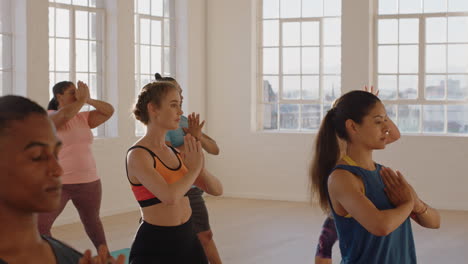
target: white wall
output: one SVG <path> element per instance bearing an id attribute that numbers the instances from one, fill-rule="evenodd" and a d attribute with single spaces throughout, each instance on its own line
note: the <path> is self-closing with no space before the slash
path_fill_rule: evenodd
<path id="1" fill-rule="evenodd" d="M 216 139 L 221 148 L 221 156 L 209 159 L 209 167 L 224 183 L 226 195 L 230 196 L 304 201 L 308 199 L 308 169 L 312 154 L 314 134 L 268 133 L 252 131 L 251 106 L 255 100 L 253 90 L 256 76 L 255 51 L 255 0 L 207 0 L 207 103 L 208 133 Z M 388 147 L 387 150 L 376 152 L 375 159 L 379 162 L 400 170 L 405 174 L 424 200 L 438 208 L 468 210 L 466 186 L 468 181 L 464 167 L 468 153 L 468 142 L 466 138 L 422 136 L 403 136 L 401 140 Z M 348 90 L 359 89 L 366 83 L 371 83 L 372 77 L 371 57 L 372 44 L 369 40 L 369 35 L 372 31 L 372 6 L 368 0 L 343 1 L 343 87 Z M 355 15 L 363 10 L 368 10 L 367 15 Z"/>

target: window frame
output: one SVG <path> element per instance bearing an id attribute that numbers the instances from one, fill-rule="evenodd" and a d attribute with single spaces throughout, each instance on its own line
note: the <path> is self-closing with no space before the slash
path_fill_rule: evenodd
<path id="1" fill-rule="evenodd" d="M 13 5 L 14 5 L 13 1 L 9 0 L 3 0 L 9 7 L 10 15 L 8 23 L 10 26 L 9 31 L 0 31 L 0 36 L 5 37 L 5 36 L 9 38 L 9 45 L 10 49 L 5 52 L 5 49 L 2 42 L 2 49 L 0 51 L 4 60 L 6 56 L 9 59 L 10 67 L 6 68 L 0 68 L 0 72 L 2 77 L 0 80 L 2 89 L 0 91 L 0 96 L 14 93 L 15 81 L 15 60 L 14 56 L 15 52 L 15 47 L 14 24 L 14 9 Z M 4 86 L 5 82 L 3 77 L 4 73 L 8 73 L 10 80 L 9 85 L 6 87 Z"/>
<path id="2" fill-rule="evenodd" d="M 330 19 L 339 19 L 342 25 L 342 10 L 339 16 L 327 16 L 287 18 L 281 18 L 281 15 L 275 18 L 263 18 L 263 0 L 257 0 L 257 11 L 256 26 L 257 30 L 256 45 L 257 61 L 256 72 L 256 96 L 255 107 L 256 111 L 255 120 L 255 130 L 259 132 L 272 133 L 317 133 L 319 128 L 310 129 L 303 127 L 303 113 L 307 113 L 302 110 L 303 106 L 307 106 L 316 105 L 320 107 L 319 120 L 321 121 L 333 102 L 324 100 L 326 87 L 324 85 L 324 77 L 336 77 L 340 79 L 340 93 L 343 92 L 342 83 L 342 64 L 340 61 L 340 69 L 339 73 L 333 73 L 325 72 L 324 67 L 324 52 L 325 48 L 339 48 L 341 61 L 343 57 L 343 40 L 336 44 L 325 44 L 324 37 L 324 28 L 325 20 Z M 291 46 L 283 45 L 283 23 L 296 22 L 300 23 L 307 22 L 317 22 L 319 30 L 319 41 L 318 45 L 302 45 L 302 44 Z M 300 48 L 300 60 L 299 64 L 301 69 L 299 73 L 283 73 L 283 48 Z M 297 117 L 298 127 L 290 129 L 288 128 L 281 128 L 281 105 L 298 105 L 298 113 Z M 300 94 L 299 99 L 283 99 L 283 76 L 296 76 L 300 78 Z M 278 48 L 278 74 L 263 73 L 263 48 Z M 314 73 L 303 73 L 303 60 L 302 56 L 303 48 L 318 48 L 318 72 Z M 278 21 L 278 46 L 267 46 L 263 45 L 263 21 L 274 21 Z M 304 76 L 318 77 L 318 97 L 315 99 L 302 99 L 303 87 L 302 82 Z M 277 95 L 278 99 L 274 102 L 268 102 L 264 100 L 264 77 L 269 76 L 278 77 L 278 91 Z M 277 109 L 276 121 L 277 125 L 275 129 L 264 129 L 264 106 L 271 105 Z M 302 42 L 302 25 L 299 34 Z M 322 4 L 322 12 L 325 13 L 325 5 Z M 281 4 L 279 4 L 279 11 L 281 14 Z M 340 29 L 340 37 L 343 35 Z M 303 11 L 301 2 L 301 13 Z"/>
<path id="3" fill-rule="evenodd" d="M 133 11 L 135 33 L 133 42 L 134 46 L 135 60 L 135 70 L 134 74 L 135 80 L 135 98 L 137 97 L 139 92 L 145 83 L 143 85 L 143 76 L 149 76 L 150 80 L 155 78 L 154 77 L 155 72 L 150 72 L 151 74 L 141 73 L 141 49 L 143 45 L 149 47 L 150 57 L 151 58 L 151 51 L 152 47 L 159 47 L 161 50 L 160 56 L 161 60 L 161 75 L 169 75 L 174 78 L 176 78 L 176 44 L 175 25 L 176 21 L 175 12 L 175 0 L 162 0 L 163 7 L 162 16 L 156 16 L 151 14 L 151 6 L 152 2 L 149 2 L 150 14 L 139 13 L 139 9 L 138 2 L 141 0 L 134 0 L 134 13 Z M 159 21 L 161 24 L 161 42 L 159 46 L 152 43 L 152 32 L 151 27 L 152 21 Z M 145 44 L 141 44 L 141 21 L 145 19 L 148 20 L 150 25 L 149 43 Z M 136 120 L 135 127 L 135 136 L 143 136 L 145 127 L 140 121 Z M 167 70 L 164 62 L 165 58 L 164 52 L 167 47 L 169 50 L 169 70 Z M 166 45 L 165 30 L 166 19 L 169 24 L 169 36 L 168 45 Z M 165 16 L 165 9 L 168 8 L 168 16 Z M 150 71 L 152 70 L 151 60 L 150 58 Z"/>
<path id="4" fill-rule="evenodd" d="M 106 78 L 106 49 L 107 45 L 106 24 L 106 11 L 104 7 L 98 7 L 101 3 L 98 2 L 95 7 L 79 5 L 70 4 L 62 3 L 58 3 L 53 0 L 49 0 L 48 5 L 48 13 L 54 8 L 54 35 L 48 34 L 48 41 L 54 40 L 53 70 L 51 70 L 50 53 L 49 56 L 49 66 L 48 70 L 49 74 L 49 83 L 51 86 L 50 75 L 54 74 L 54 83 L 57 83 L 57 73 L 69 74 L 69 81 L 76 83 L 78 74 L 84 74 L 88 75 L 88 85 L 91 85 L 90 75 L 95 74 L 97 87 L 89 87 L 96 90 L 96 99 L 101 100 L 105 98 L 107 93 Z M 57 70 L 57 51 L 56 47 L 57 39 L 69 40 L 69 71 L 61 71 Z M 87 71 L 77 71 L 76 61 L 76 41 L 87 41 L 88 47 Z M 57 37 L 57 28 L 56 9 L 66 9 L 69 13 L 69 37 Z M 76 11 L 88 12 L 88 38 L 78 38 L 76 34 Z M 96 13 L 96 38 L 92 39 L 89 35 L 90 34 L 89 13 Z M 90 42 L 96 42 L 96 72 L 91 71 L 91 59 Z M 93 134 L 99 138 L 104 138 L 108 135 L 106 126 L 102 125 L 92 130 Z M 82 107 L 90 112 L 93 108 L 91 106 Z M 53 98 L 52 87 L 49 87 L 50 98 Z M 49 23 L 50 26 L 50 18 Z"/>
<path id="5" fill-rule="evenodd" d="M 447 84 L 447 77 L 445 80 L 445 99 L 425 99 L 426 81 L 426 76 L 435 75 L 442 75 L 446 77 L 452 75 L 468 76 L 468 72 L 464 73 L 450 73 L 447 67 L 445 73 L 426 73 L 426 49 L 427 45 L 436 44 L 426 41 L 426 18 L 433 18 L 468 17 L 468 12 L 424 12 L 424 5 L 421 9 L 421 13 L 413 13 L 379 14 L 379 0 L 375 0 L 373 25 L 374 30 L 373 39 L 373 80 L 377 86 L 379 82 L 379 76 L 397 76 L 397 99 L 382 99 L 382 102 L 387 106 L 412 105 L 418 106 L 419 112 L 419 123 L 418 132 L 410 132 L 400 131 L 406 135 L 431 136 L 440 136 L 467 137 L 468 133 L 456 133 L 448 132 L 448 106 L 454 106 L 459 105 L 468 106 L 468 91 L 465 99 L 456 100 L 448 99 L 447 94 L 448 89 Z M 399 47 L 403 45 L 418 45 L 418 72 L 413 74 L 411 73 L 401 73 L 398 68 L 397 73 L 379 73 L 379 47 L 389 45 Z M 418 44 L 413 44 L 401 43 L 398 38 L 398 43 L 384 44 L 379 44 L 379 21 L 383 19 L 418 19 Z M 443 132 L 425 132 L 423 127 L 424 123 L 424 105 L 437 106 L 443 106 L 444 112 L 444 125 Z M 398 80 L 401 75 L 418 75 L 417 99 L 402 99 L 398 98 L 399 88 Z M 459 42 L 451 42 L 447 38 L 446 42 L 436 43 L 442 45 L 460 44 Z M 395 113 L 396 120 L 392 120 L 398 125 L 398 109 Z M 448 49 L 447 47 L 445 60 L 448 67 Z M 398 36 L 401 31 L 398 27 Z M 400 62 L 398 59 L 397 68 Z M 468 44 L 464 42 L 462 44 Z"/>

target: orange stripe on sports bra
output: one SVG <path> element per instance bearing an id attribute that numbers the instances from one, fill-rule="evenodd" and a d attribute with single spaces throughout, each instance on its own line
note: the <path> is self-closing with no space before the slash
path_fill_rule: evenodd
<path id="1" fill-rule="evenodd" d="M 173 147 L 169 146 L 177 157 L 179 161 L 179 166 L 176 168 L 170 168 L 164 164 L 154 152 L 143 146 L 137 145 L 130 148 L 129 151 L 136 148 L 140 148 L 145 150 L 153 157 L 154 161 L 153 165 L 158 174 L 162 176 L 169 185 L 176 182 L 186 175 L 188 170 L 185 166 L 182 161 L 179 153 Z M 156 204 L 161 203 L 161 201 L 151 192 L 147 188 L 140 184 L 132 184 L 128 178 L 131 185 L 132 190 L 136 199 L 141 207 L 145 207 Z M 127 178 L 128 176 L 128 170 L 127 172 Z"/>

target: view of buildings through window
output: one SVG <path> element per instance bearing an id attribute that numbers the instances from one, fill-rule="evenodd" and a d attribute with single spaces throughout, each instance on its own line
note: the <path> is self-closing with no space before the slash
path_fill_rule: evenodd
<path id="1" fill-rule="evenodd" d="M 260 1 L 259 41 L 259 82 L 261 87 L 259 105 L 258 127 L 264 130 L 293 130 L 298 131 L 317 130 L 324 114 L 329 109 L 332 102 L 341 95 L 341 0 L 264 0 Z"/>
<path id="2" fill-rule="evenodd" d="M 380 0 L 378 4 L 376 47 L 377 51 L 376 76 L 381 97 L 387 106 L 388 113 L 396 123 L 402 132 L 410 133 L 463 134 L 468 134 L 468 1 L 460 0 Z"/>

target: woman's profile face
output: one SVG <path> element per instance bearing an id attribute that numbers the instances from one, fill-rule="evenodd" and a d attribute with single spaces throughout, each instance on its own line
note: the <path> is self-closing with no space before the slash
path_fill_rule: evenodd
<path id="1" fill-rule="evenodd" d="M 73 85 L 68 86 L 63 93 L 64 94 L 58 94 L 57 97 L 58 102 L 59 100 L 60 107 L 63 107 L 69 104 L 73 103 L 77 100 L 76 97 L 76 87 L 73 83 Z"/>

